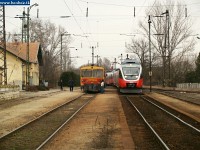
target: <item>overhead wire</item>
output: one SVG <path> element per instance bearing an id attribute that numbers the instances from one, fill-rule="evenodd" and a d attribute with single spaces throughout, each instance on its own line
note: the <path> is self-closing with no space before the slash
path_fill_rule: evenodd
<path id="1" fill-rule="evenodd" d="M 109 6 L 109 5 L 113 6 L 122 7 L 159 7 L 161 6 L 152 5 L 152 6 L 138 5 L 134 6 L 128 5 L 124 5 L 120 4 L 122 5 L 118 4 L 109 3 L 95 2 L 89 2 L 90 3 L 98 5 L 105 5 Z M 195 2 L 197 3 L 192 3 L 186 5 L 195 5 L 200 4 L 200 2 Z M 81 0 L 77 0 L 85 3 L 86 3 L 89 1 Z M 169 6 L 171 5 L 162 5 L 164 7 Z M 176 6 L 185 6 L 183 5 L 173 5 Z M 155 4 L 155 1 L 154 2 Z"/>
<path id="2" fill-rule="evenodd" d="M 89 11 L 89 6 L 87 2 L 86 16 L 87 25 L 86 23 L 86 25 L 89 31 L 90 31 L 90 24 L 88 19 Z M 75 2 L 80 10 L 83 15 L 84 13 L 79 4 L 77 1 L 78 0 L 75 0 Z M 90 36 L 91 42 L 93 41 L 94 42 L 95 41 L 92 36 L 91 38 Z M 97 47 L 99 48 L 98 44 L 98 40 L 97 43 Z M 90 47 L 91 47 L 91 46 L 90 45 Z M 99 49 L 98 48 L 98 50 L 99 50 Z"/>
<path id="3" fill-rule="evenodd" d="M 67 4 L 65 0 L 63 0 L 64 2 L 71 14 L 76 23 L 83 34 L 85 34 L 84 30 L 82 28 L 78 22 L 76 18 L 73 14 L 71 10 Z M 85 37 L 87 40 L 90 46 L 91 46 L 91 44 L 88 38 L 89 37 Z"/>

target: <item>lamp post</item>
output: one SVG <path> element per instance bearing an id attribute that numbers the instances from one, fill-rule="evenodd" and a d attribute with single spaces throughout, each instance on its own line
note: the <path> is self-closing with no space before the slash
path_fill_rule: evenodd
<path id="1" fill-rule="evenodd" d="M 30 74 L 29 59 L 29 47 L 30 49 L 29 42 L 30 42 L 29 37 L 29 23 L 30 15 L 30 11 L 33 6 L 40 6 L 36 3 L 32 5 L 27 8 L 27 56 L 26 61 L 27 59 L 26 66 L 26 85 L 29 85 L 30 83 Z"/>

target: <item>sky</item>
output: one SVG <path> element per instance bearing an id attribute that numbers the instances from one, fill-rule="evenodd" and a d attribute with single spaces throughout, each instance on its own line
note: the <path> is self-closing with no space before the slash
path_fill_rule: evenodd
<path id="1" fill-rule="evenodd" d="M 89 0 L 30 0 L 31 5 L 38 2 L 39 6 L 37 7 L 32 7 L 30 13 L 30 18 L 36 18 L 37 14 L 37 9 L 39 9 L 39 18 L 43 20 L 48 20 L 57 25 L 61 25 L 71 34 L 72 38 L 72 42 L 70 43 L 70 47 L 71 57 L 80 57 L 78 58 L 72 58 L 73 62 L 76 67 L 79 67 L 84 64 L 91 63 L 92 61 L 92 45 L 94 48 L 94 55 L 100 56 L 101 58 L 106 57 L 113 63 L 115 57 L 119 61 L 121 54 L 125 54 L 125 44 L 129 44 L 132 38 L 140 38 L 143 36 L 138 33 L 139 26 L 138 28 L 139 21 L 143 21 L 148 23 L 148 18 L 145 13 L 146 9 L 152 7 L 154 0 Z M 6 32 L 17 33 L 21 33 L 21 23 L 20 19 L 16 18 L 15 19 L 16 15 L 21 15 L 23 10 L 24 6 L 6 6 L 5 12 L 6 20 Z M 192 17 L 194 34 L 200 34 L 200 0 L 181 0 L 181 2 L 185 3 L 185 7 L 187 8 L 188 15 Z M 200 52 L 200 44 L 196 45 L 196 53 Z M 62 18 L 59 16 L 71 16 L 67 18 Z M 88 8 L 88 18 L 86 16 Z M 135 8 L 135 18 L 134 15 L 134 6 Z M 197 38 L 197 43 L 200 43 L 200 42 Z M 26 5 L 24 9 L 28 9 Z M 157 0 L 160 1 L 166 1 L 164 0 Z"/>

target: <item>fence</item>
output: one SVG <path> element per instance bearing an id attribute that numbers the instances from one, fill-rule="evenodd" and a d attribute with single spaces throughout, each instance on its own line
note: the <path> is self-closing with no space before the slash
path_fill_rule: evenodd
<path id="1" fill-rule="evenodd" d="M 200 83 L 180 83 L 176 84 L 177 88 L 184 89 L 200 89 Z"/>

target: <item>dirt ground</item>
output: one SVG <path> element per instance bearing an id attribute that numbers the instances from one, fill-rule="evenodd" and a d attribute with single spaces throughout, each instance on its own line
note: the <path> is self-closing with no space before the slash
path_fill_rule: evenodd
<path id="1" fill-rule="evenodd" d="M 123 109 L 122 108 L 121 103 L 115 89 L 106 89 L 106 94 L 100 94 L 83 109 L 67 126 L 67 127 L 62 130 L 52 141 L 45 149 L 51 150 L 58 149 L 89 149 L 135 149 L 133 140 L 132 140 L 128 126 L 126 120 Z"/>

